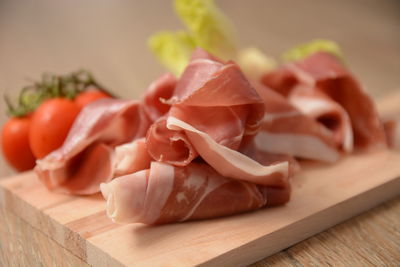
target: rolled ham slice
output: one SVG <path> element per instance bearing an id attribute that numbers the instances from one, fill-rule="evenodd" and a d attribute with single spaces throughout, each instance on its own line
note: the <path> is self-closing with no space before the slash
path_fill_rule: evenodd
<path id="1" fill-rule="evenodd" d="M 261 164 L 249 157 L 235 150 L 226 147 L 215 142 L 209 135 L 174 117 L 169 117 L 167 123 L 167 127 L 172 130 L 180 130 L 184 131 L 190 141 L 201 157 L 221 175 L 266 186 L 285 186 L 288 184 L 289 170 L 289 163 L 285 161 L 266 166 Z"/>
<path id="2" fill-rule="evenodd" d="M 339 157 L 339 153 L 332 134 L 328 130 L 313 119 L 302 112 L 288 101 L 285 97 L 265 86 L 256 82 L 252 82 L 264 102 L 266 111 L 262 122 L 260 132 L 255 136 L 254 141 L 256 146 L 259 150 L 274 154 L 280 154 L 293 156 L 299 158 L 310 159 L 328 162 L 335 162 Z"/>
<path id="3" fill-rule="evenodd" d="M 285 186 L 288 182 L 288 162 L 284 161 L 268 166 L 263 165 L 238 151 L 244 141 L 249 142 L 259 129 L 264 113 L 264 104 L 262 100 L 235 63 L 231 62 L 224 64 L 220 62 L 202 58 L 198 58 L 199 51 L 193 61 L 188 65 L 177 84 L 173 97 L 167 101 L 172 107 L 166 116 L 166 120 L 162 119 L 151 127 L 146 137 L 149 153 L 155 160 L 179 166 L 186 166 L 198 155 L 221 175 L 268 186 Z"/>
<path id="4" fill-rule="evenodd" d="M 188 139 L 186 135 L 183 131 L 174 131 L 167 128 L 167 122 L 166 117 L 162 117 L 156 122 L 151 125 L 147 134 L 146 138 L 146 142 L 149 155 L 155 160 L 166 163 L 171 164 L 175 166 L 186 166 L 194 159 L 199 155 Z"/>
<path id="5" fill-rule="evenodd" d="M 65 141 L 61 147 L 42 159 L 37 161 L 35 170 L 40 180 L 45 184 L 48 189 L 58 192 L 84 195 L 99 192 L 99 183 L 111 180 L 114 176 L 115 166 L 114 147 L 119 145 L 144 136 L 149 126 L 149 120 L 138 101 L 110 99 L 102 99 L 86 106 L 77 117 Z"/>
<path id="6" fill-rule="evenodd" d="M 114 222 L 123 223 L 133 223 L 156 224 L 211 218 L 235 214 L 258 209 L 262 207 L 283 204 L 289 200 L 290 194 L 290 187 L 272 188 L 258 186 L 254 184 L 233 179 L 222 176 L 206 164 L 193 163 L 184 167 L 175 167 L 168 164 L 152 161 L 150 169 L 138 172 L 115 179 L 109 183 L 101 185 L 101 191 L 107 202 L 106 206 L 107 214 Z"/>
<path id="7" fill-rule="evenodd" d="M 283 95 L 289 98 L 292 103 L 299 96 L 296 92 L 296 88 L 300 85 L 315 93 L 313 96 L 318 98 L 321 92 L 330 99 L 341 106 L 346 112 L 351 122 L 354 143 L 354 147 L 360 149 L 366 149 L 386 146 L 385 134 L 373 101 L 366 93 L 360 84 L 346 69 L 338 59 L 328 53 L 322 52 L 318 52 L 300 61 L 288 64 L 277 70 L 267 73 L 262 79 L 263 83 Z M 339 123 L 337 111 L 333 112 L 335 108 L 324 112 L 319 110 L 317 118 L 322 118 L 319 122 L 326 125 L 332 122 Z M 335 131 L 334 136 L 343 136 L 343 150 L 350 151 L 350 138 L 345 126 L 343 125 L 330 130 Z M 346 119 L 342 116 L 340 122 L 345 123 Z M 307 101 L 309 106 L 313 107 L 312 101 Z M 313 95 L 309 92 L 309 96 Z M 302 106 L 307 108 L 305 104 Z"/>

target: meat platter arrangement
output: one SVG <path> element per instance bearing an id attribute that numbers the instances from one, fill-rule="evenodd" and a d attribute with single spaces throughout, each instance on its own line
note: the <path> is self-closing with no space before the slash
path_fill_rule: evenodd
<path id="1" fill-rule="evenodd" d="M 361 153 L 385 148 L 394 141 L 386 138 L 392 134 L 386 132 L 373 102 L 353 75 L 347 70 L 339 49 L 335 43 L 325 40 L 315 40 L 284 53 L 290 61 L 273 68 L 271 61 L 258 62 L 252 59 L 258 51 L 242 52 L 239 59 L 245 70 L 233 60 L 237 57 L 226 18 L 210 1 L 198 1 L 198 7 L 188 1 L 176 1 L 176 9 L 190 30 L 199 27 L 192 32 L 163 32 L 151 37 L 150 43 L 161 60 L 165 60 L 175 74 L 168 72 L 162 75 L 150 85 L 140 100 L 113 98 L 90 77 L 80 82 L 78 74 L 59 78 L 61 96 L 47 99 L 36 109 L 22 116 L 33 116 L 29 133 L 31 149 L 37 158 L 35 170 L 39 178 L 48 189 L 58 193 L 89 195 L 101 191 L 106 201 L 108 215 L 114 222 L 156 224 L 210 218 L 234 214 L 271 206 L 282 205 L 290 200 L 290 183 L 301 170 L 301 160 L 310 160 L 334 163 L 343 155 L 357 151 Z M 52 105 L 57 106 L 68 105 L 73 107 L 63 112 L 70 117 L 62 120 L 64 135 L 55 132 L 56 137 L 46 136 L 46 123 L 39 124 Z M 194 13 L 206 12 L 205 18 L 188 17 L 190 7 Z M 46 140 L 59 137 L 60 141 L 53 147 Z M 88 101 L 81 101 L 87 94 L 96 95 Z M 66 95 L 76 92 L 71 101 Z M 184 65 L 185 53 L 191 53 Z M 199 21 L 205 25 L 195 25 Z M 208 30 L 209 36 L 203 31 Z"/>
<path id="2" fill-rule="evenodd" d="M 281 60 L 275 60 L 255 48 L 237 49 L 233 27 L 225 16 L 212 1 L 195 1 L 175 0 L 175 10 L 188 29 L 176 32 L 168 31 L 157 33 L 149 39 L 149 46 L 159 60 L 169 70 L 151 83 L 140 99 L 121 99 L 102 86 L 86 70 L 63 76 L 49 75 L 22 90 L 17 106 L 8 99 L 10 119 L 4 127 L 2 141 L 3 153 L 10 164 L 22 172 L 33 168 L 40 181 L 51 193 L 84 196 L 102 194 L 107 215 L 113 222 L 126 224 L 139 223 L 156 227 L 163 224 L 205 220 L 282 206 L 291 201 L 292 185 L 301 174 L 305 165 L 333 166 L 349 155 L 366 155 L 396 148 L 399 125 L 394 118 L 381 118 L 373 101 L 347 67 L 345 57 L 337 44 L 329 40 L 317 39 L 284 52 Z M 14 153 L 17 142 L 19 154 Z"/>

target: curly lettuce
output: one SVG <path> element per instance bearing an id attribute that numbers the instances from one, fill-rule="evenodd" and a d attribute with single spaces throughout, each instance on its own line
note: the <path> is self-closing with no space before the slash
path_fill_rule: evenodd
<path id="1" fill-rule="evenodd" d="M 206 50 L 216 56 L 224 60 L 233 59 L 236 53 L 236 47 L 233 27 L 230 21 L 216 5 L 213 0 L 175 0 L 174 4 L 175 10 L 193 37 L 196 45 Z"/>
<path id="2" fill-rule="evenodd" d="M 154 34 L 148 41 L 148 44 L 150 48 L 155 55 L 162 64 L 168 69 L 176 75 L 180 75 L 188 63 L 192 52 L 195 49 L 196 45 L 192 36 L 188 33 L 184 31 L 173 32 L 165 31 Z"/>

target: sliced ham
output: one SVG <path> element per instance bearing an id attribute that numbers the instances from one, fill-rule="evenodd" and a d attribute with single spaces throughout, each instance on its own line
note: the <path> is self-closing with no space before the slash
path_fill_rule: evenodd
<path id="1" fill-rule="evenodd" d="M 149 168 L 152 160 L 151 156 L 148 153 L 147 146 L 145 138 L 140 138 L 128 143 L 115 147 L 115 158 L 114 162 L 115 162 L 114 176 L 116 177 L 121 176 L 132 173 Z"/>
<path id="2" fill-rule="evenodd" d="M 349 73 L 338 59 L 328 53 L 322 52 L 318 52 L 298 62 L 294 63 L 288 64 L 277 70 L 268 73 L 262 78 L 262 82 L 288 98 L 292 101 L 296 98 L 296 89 L 300 85 L 303 87 L 309 87 L 309 90 L 325 94 L 330 99 L 340 105 L 346 112 L 351 121 L 354 143 L 355 148 L 369 148 L 385 146 L 386 142 L 383 127 L 379 119 L 374 103 L 364 90 L 358 81 Z M 333 121 L 338 122 L 337 113 L 326 110 L 325 113 L 320 113 L 317 119 L 322 118 L 320 122 L 325 125 Z M 342 134 L 349 131 L 343 130 L 347 127 L 341 126 L 336 129 L 339 133 L 335 133 L 336 136 L 343 136 L 343 149 L 349 151 L 350 149 L 350 138 L 348 134 Z M 342 116 L 340 122 L 343 123 L 347 120 Z"/>
<path id="3" fill-rule="evenodd" d="M 169 117 L 167 123 L 167 127 L 172 130 L 180 130 L 184 131 L 191 143 L 202 158 L 219 173 L 224 176 L 251 182 L 262 185 L 269 186 L 284 186 L 288 185 L 289 165 L 287 161 L 279 162 L 275 164 L 266 166 L 261 164 L 249 157 L 235 150 L 226 147 L 215 142 L 209 135 L 174 117 Z"/>
<path id="4" fill-rule="evenodd" d="M 264 206 L 269 206 L 283 204 L 289 200 L 290 194 L 290 187 L 276 188 L 261 187 L 251 183 L 240 181 L 222 176 L 207 165 L 193 163 L 184 167 L 175 167 L 166 163 L 152 162 L 150 169 L 117 178 L 109 183 L 101 185 L 101 191 L 107 202 L 106 207 L 108 216 L 118 223 L 133 223 L 156 224 L 219 217 L 258 209 Z"/>
<path id="5" fill-rule="evenodd" d="M 333 162 L 337 160 L 339 155 L 333 136 L 328 130 L 313 119 L 302 112 L 294 106 L 284 97 L 271 89 L 256 82 L 253 82 L 257 91 L 265 103 L 266 112 L 262 121 L 261 131 L 256 136 L 254 140 L 257 148 L 268 153 L 289 155 L 301 158 L 317 160 L 328 162 Z"/>
<path id="6" fill-rule="evenodd" d="M 147 135 L 149 153 L 155 160 L 172 164 L 176 166 L 186 166 L 198 155 L 221 175 L 268 186 L 283 186 L 288 184 L 288 161 L 283 161 L 270 166 L 265 166 L 238 151 L 244 140 L 248 142 L 257 132 L 264 114 L 264 103 L 257 93 L 244 76 L 237 65 L 231 61 L 225 64 L 208 59 L 197 58 L 188 65 L 177 84 L 173 97 L 167 101 L 172 107 L 166 117 L 166 128 L 163 119 L 151 127 Z"/>
<path id="7" fill-rule="evenodd" d="M 172 116 L 189 124 L 195 128 L 208 134 L 218 143 L 233 149 L 238 148 L 244 135 L 253 135 L 258 130 L 264 111 L 264 106 L 261 99 L 243 75 L 237 65 L 233 63 L 224 64 L 207 59 L 196 59 L 189 64 L 178 83 L 173 97 L 168 101 L 172 106 L 170 111 L 167 117 Z"/>
<path id="8" fill-rule="evenodd" d="M 164 103 L 164 100 L 170 99 L 173 94 L 177 81 L 176 77 L 170 73 L 166 73 L 159 77 L 157 80 L 150 84 L 149 88 L 146 90 L 142 98 L 143 100 L 143 107 L 145 111 L 148 116 L 152 121 L 156 121 L 160 117 L 161 117 L 169 111 L 170 105 Z"/>
<path id="9" fill-rule="evenodd" d="M 332 133 L 333 139 L 338 148 L 348 153 L 352 152 L 353 148 L 353 133 L 350 119 L 347 112 L 343 107 L 321 92 L 313 89 L 307 86 L 299 86 L 294 89 L 289 98 L 289 101 L 299 110 L 308 117 L 312 118 L 325 127 Z"/>
<path id="10" fill-rule="evenodd" d="M 42 159 L 37 161 L 35 170 L 40 180 L 45 184 L 48 189 L 58 192 L 84 195 L 99 192 L 99 184 L 112 179 L 114 175 L 114 147 L 127 142 L 144 136 L 149 125 L 149 121 L 140 104 L 136 101 L 109 99 L 104 99 L 95 102 L 85 107 L 78 116 L 73 125 L 65 141 L 61 147 Z"/>
<path id="11" fill-rule="evenodd" d="M 223 62 L 201 49 L 196 49 L 190 62 L 178 81 L 172 74 L 165 74 L 151 84 L 141 101 L 106 99 L 98 101 L 84 108 L 76 120 L 63 146 L 38 162 L 35 169 L 39 177 L 48 188 L 60 192 L 78 194 L 93 194 L 100 190 L 107 202 L 107 215 L 117 223 L 130 223 L 158 224 L 210 218 L 235 214 L 270 206 L 281 205 L 289 201 L 291 192 L 290 179 L 300 168 L 295 157 L 330 162 L 336 161 L 342 152 L 351 152 L 354 145 L 358 147 L 369 147 L 382 145 L 386 141 L 382 126 L 371 101 L 360 86 L 336 59 L 325 53 L 317 53 L 300 62 L 289 64 L 264 76 L 261 83 L 248 81 L 235 62 Z M 398 128 L 396 124 L 389 122 L 384 124 L 390 141 L 393 137 Z"/>
<path id="12" fill-rule="evenodd" d="M 264 151 L 256 146 L 255 142 L 253 141 L 240 148 L 239 152 L 251 158 L 256 161 L 262 165 L 266 166 L 278 164 L 282 162 L 288 162 L 288 177 L 292 177 L 300 171 L 300 165 L 298 161 L 292 156 L 287 154 L 283 154 L 271 153 Z"/>
<path id="13" fill-rule="evenodd" d="M 186 166 L 194 159 L 198 156 L 197 152 L 183 131 L 172 131 L 167 128 L 166 118 L 160 118 L 159 120 L 152 124 L 148 131 L 146 138 L 146 141 L 148 152 L 154 160 L 171 164 L 177 166 Z"/>

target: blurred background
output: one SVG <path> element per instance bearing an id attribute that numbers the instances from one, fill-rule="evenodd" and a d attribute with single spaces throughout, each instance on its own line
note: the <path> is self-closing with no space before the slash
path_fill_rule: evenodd
<path id="1" fill-rule="evenodd" d="M 39 79 L 42 72 L 66 73 L 82 68 L 92 71 L 97 79 L 109 89 L 126 98 L 136 98 L 144 91 L 148 84 L 164 71 L 147 48 L 146 40 L 155 31 L 183 29 L 182 25 L 173 11 L 172 2 L 164 0 L 82 0 L 0 0 L 0 92 L 15 96 L 21 88 L 31 79 Z M 256 46 L 269 55 L 278 57 L 282 52 L 295 45 L 316 38 L 327 38 L 337 41 L 342 48 L 350 68 L 363 83 L 371 94 L 377 98 L 394 90 L 400 90 L 400 0 L 338 0 L 334 1 L 300 0 L 295 1 L 287 0 L 215 0 L 235 24 L 241 47 Z M 0 177 L 13 173 L 0 158 Z M 0 124 L 3 125 L 6 119 L 4 114 L 5 106 L 1 99 L 0 104 Z"/>

